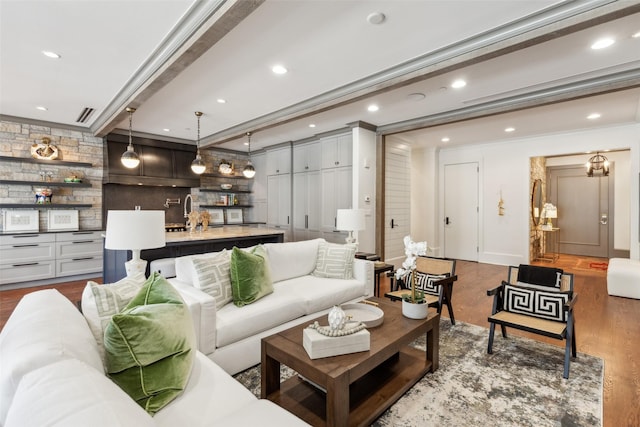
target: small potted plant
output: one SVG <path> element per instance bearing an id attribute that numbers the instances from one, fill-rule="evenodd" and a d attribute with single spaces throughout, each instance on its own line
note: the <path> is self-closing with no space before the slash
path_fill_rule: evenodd
<path id="1" fill-rule="evenodd" d="M 427 242 L 413 242 L 410 236 L 405 236 L 404 239 L 405 252 L 406 258 L 401 267 L 396 271 L 395 275 L 397 280 L 401 280 L 410 285 L 411 292 L 403 297 L 402 305 L 403 315 L 413 319 L 423 319 L 427 317 L 428 313 L 428 306 L 424 298 L 424 292 L 416 290 L 416 276 L 415 272 L 416 266 L 416 258 L 419 256 L 425 256 L 427 252 Z"/>

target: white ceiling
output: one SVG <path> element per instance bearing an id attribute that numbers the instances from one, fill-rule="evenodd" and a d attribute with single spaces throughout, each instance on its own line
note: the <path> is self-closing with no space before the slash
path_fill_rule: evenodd
<path id="1" fill-rule="evenodd" d="M 0 111 L 2 115 L 85 127 L 99 135 L 129 126 L 124 109 L 130 105 L 138 108 L 133 117 L 134 132 L 195 141 L 195 111 L 202 111 L 201 132 L 203 145 L 245 150 L 243 133 L 253 130 L 252 149 L 305 138 L 362 121 L 378 126 L 386 133 L 411 130 L 401 135 L 403 141 L 443 147 L 442 136 L 448 136 L 452 146 L 546 133 L 640 121 L 640 38 L 631 37 L 640 31 L 640 2 L 634 1 L 451 1 L 216 0 L 195 2 L 184 0 L 90 0 L 22 1 L 0 0 Z M 616 43 L 608 49 L 593 52 L 588 46 L 602 36 L 615 37 Z M 366 17 L 373 12 L 383 12 L 387 19 L 379 26 L 368 23 Z M 96 109 L 86 124 L 75 123 L 83 107 Z M 274 75 L 269 68 L 279 62 L 290 70 L 283 76 Z M 451 81 L 462 77 L 469 83 L 463 89 L 451 89 Z M 62 55 L 62 59 L 48 59 L 40 53 L 49 49 Z M 597 110 L 603 117 L 589 122 L 585 116 Z M 372 113 L 365 109 L 373 102 L 381 109 Z M 515 126 L 516 131 L 505 135 L 505 126 Z M 416 93 L 426 95 L 418 101 L 408 95 Z M 500 115 L 489 115 L 517 108 L 521 110 Z M 533 110 L 522 108 L 551 103 Z M 36 110 L 36 106 L 47 106 L 47 111 Z"/>

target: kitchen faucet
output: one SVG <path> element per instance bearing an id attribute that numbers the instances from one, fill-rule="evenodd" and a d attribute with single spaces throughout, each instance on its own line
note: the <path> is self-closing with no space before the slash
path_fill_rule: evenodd
<path id="1" fill-rule="evenodd" d="M 184 201 L 184 218 L 188 218 L 189 213 L 193 211 L 193 200 L 191 194 L 187 194 Z M 187 203 L 190 199 L 190 203 L 189 212 L 187 209 Z"/>

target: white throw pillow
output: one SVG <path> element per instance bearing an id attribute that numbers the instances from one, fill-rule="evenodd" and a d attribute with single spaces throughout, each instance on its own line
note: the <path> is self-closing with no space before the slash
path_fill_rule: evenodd
<path id="1" fill-rule="evenodd" d="M 94 336 L 103 359 L 104 361 L 105 354 L 103 342 L 104 340 L 104 331 L 112 316 L 122 310 L 140 290 L 146 281 L 143 272 L 131 277 L 126 277 L 115 283 L 102 285 L 92 281 L 88 281 L 83 291 L 81 303 L 83 314 Z"/>
<path id="2" fill-rule="evenodd" d="M 152 418 L 112 381 L 99 372 L 78 360 L 71 359 L 61 361 L 44 367 L 25 375 L 18 387 L 6 420 L 5 427 L 43 426 L 54 427 L 85 426 L 99 427 L 155 426 Z"/>
<path id="3" fill-rule="evenodd" d="M 267 251 L 272 279 L 274 283 L 293 278 L 308 275 L 314 271 L 316 264 L 319 244 L 325 240 L 319 238 L 311 240 L 281 243 L 269 243 L 264 245 Z"/>
<path id="4" fill-rule="evenodd" d="M 217 310 L 233 300 L 230 272 L 230 267 L 231 251 L 224 250 L 212 256 L 205 258 L 194 258 L 192 261 L 195 269 L 196 275 L 194 282 L 194 286 L 213 297 L 215 300 Z"/>
<path id="5" fill-rule="evenodd" d="M 353 266 L 356 249 L 356 244 L 337 244 L 325 242 L 321 242 L 318 248 L 318 255 L 316 261 L 316 267 L 312 274 L 317 277 L 344 279 L 353 279 Z"/>

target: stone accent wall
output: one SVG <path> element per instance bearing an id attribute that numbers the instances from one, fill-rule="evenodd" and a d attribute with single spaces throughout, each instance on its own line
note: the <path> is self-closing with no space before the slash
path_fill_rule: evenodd
<path id="1" fill-rule="evenodd" d="M 91 187 L 57 187 L 51 185 L 53 192 L 52 203 L 92 204 L 92 207 L 79 209 L 79 229 L 101 229 L 103 158 L 103 139 L 94 136 L 91 132 L 77 129 L 33 124 L 2 120 L 0 124 L 0 156 L 20 158 L 31 158 L 30 149 L 32 144 L 41 142 L 43 137 L 51 138 L 51 144 L 59 149 L 59 160 L 91 163 L 92 167 L 79 167 L 63 165 L 55 165 L 56 160 L 52 160 L 51 165 L 9 161 L 0 161 L 0 179 L 38 181 L 42 179 L 40 172 L 49 173 L 52 183 L 63 181 L 65 177 L 75 175 L 85 182 L 91 183 Z M 0 203 L 18 203 L 33 204 L 33 208 L 37 208 L 35 201 L 34 185 L 16 185 L 0 184 Z M 40 212 L 40 231 L 47 231 L 47 210 L 43 208 Z"/>
<path id="2" fill-rule="evenodd" d="M 530 202 L 533 189 L 533 185 L 536 179 L 540 179 L 542 183 L 541 189 L 542 193 L 543 201 L 546 200 L 546 159 L 543 157 L 535 157 L 530 159 L 530 181 L 529 200 Z M 533 222 L 533 218 L 529 210 L 530 236 L 530 261 L 532 261 L 539 257 L 542 253 L 544 245 L 544 233 L 537 229 Z"/>

